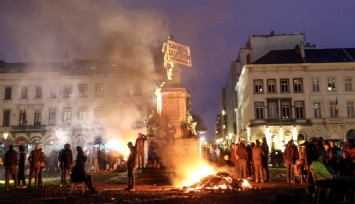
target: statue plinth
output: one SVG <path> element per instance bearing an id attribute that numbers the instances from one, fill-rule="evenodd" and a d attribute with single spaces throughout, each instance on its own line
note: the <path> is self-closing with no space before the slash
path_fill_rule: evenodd
<path id="1" fill-rule="evenodd" d="M 183 121 L 186 121 L 186 107 L 187 97 L 188 93 L 186 89 L 181 87 L 167 87 L 163 86 L 162 88 L 156 90 L 155 94 L 157 99 L 157 112 L 160 114 L 161 118 L 160 120 L 159 137 L 166 137 L 166 133 L 164 128 L 161 127 L 166 127 L 169 121 L 176 129 L 175 138 L 179 138 L 183 137 L 182 124 Z"/>

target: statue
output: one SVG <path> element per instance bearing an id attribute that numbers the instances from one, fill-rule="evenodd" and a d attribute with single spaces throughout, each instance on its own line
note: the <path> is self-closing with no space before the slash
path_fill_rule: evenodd
<path id="1" fill-rule="evenodd" d="M 185 132 L 184 135 L 190 137 L 195 136 L 197 135 L 196 128 L 197 122 L 192 120 L 194 119 L 193 118 L 189 111 L 187 111 L 186 120 L 185 125 L 184 123 L 184 128 Z"/>
<path id="2" fill-rule="evenodd" d="M 173 80 L 173 74 L 174 64 L 173 62 L 169 60 L 168 46 L 167 42 L 164 42 L 162 49 L 162 51 L 164 54 L 164 67 L 167 71 L 167 78 L 169 81 Z M 174 37 L 173 35 L 169 35 L 167 40 L 174 41 Z"/>
<path id="3" fill-rule="evenodd" d="M 147 130 L 147 136 L 156 136 L 156 135 L 158 131 L 160 121 L 160 117 L 158 113 L 157 113 L 155 109 L 152 109 L 150 114 L 145 122 L 146 122 Z"/>

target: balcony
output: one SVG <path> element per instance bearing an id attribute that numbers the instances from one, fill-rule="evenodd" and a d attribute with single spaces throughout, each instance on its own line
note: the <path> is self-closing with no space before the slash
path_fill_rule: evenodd
<path id="1" fill-rule="evenodd" d="M 27 125 L 23 126 L 13 126 L 9 127 L 12 129 L 9 131 L 14 132 L 45 132 L 46 130 L 46 126 L 44 125 Z"/>
<path id="2" fill-rule="evenodd" d="M 280 126 L 297 125 L 312 125 L 311 121 L 308 119 L 298 119 L 288 118 L 285 118 L 281 119 L 259 119 L 251 120 L 250 122 L 250 126 L 266 125 L 267 126 Z"/>

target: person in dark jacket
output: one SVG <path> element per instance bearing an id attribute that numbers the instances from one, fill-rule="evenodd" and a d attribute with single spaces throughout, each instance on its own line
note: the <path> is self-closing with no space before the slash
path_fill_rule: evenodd
<path id="1" fill-rule="evenodd" d="M 67 144 L 64 145 L 64 149 L 61 150 L 58 156 L 58 160 L 61 171 L 61 186 L 63 187 L 67 186 L 67 177 L 69 173 L 72 169 L 73 157 L 71 147 L 71 145 L 67 143 Z"/>
<path id="2" fill-rule="evenodd" d="M 268 165 L 269 155 L 269 147 L 267 143 L 266 137 L 262 137 L 262 140 L 261 147 L 264 153 L 263 160 L 263 171 L 265 179 L 263 180 L 266 182 L 268 182 L 270 178 Z"/>
<path id="3" fill-rule="evenodd" d="M 37 190 L 38 184 L 39 174 L 41 169 L 40 164 L 42 156 L 41 152 L 39 149 L 41 148 L 39 144 L 38 143 L 35 147 L 35 150 L 32 150 L 28 158 L 29 164 L 30 162 L 30 167 L 29 182 L 28 187 L 31 188 L 31 181 L 34 175 L 35 179 L 35 187 Z"/>
<path id="4" fill-rule="evenodd" d="M 130 150 L 130 153 L 127 161 L 127 165 L 128 183 L 128 187 L 125 189 L 129 191 L 134 191 L 134 183 L 135 185 L 134 176 L 134 171 L 136 164 L 136 147 L 132 145 L 134 144 L 132 142 L 128 142 L 128 144 L 127 145 Z"/>
<path id="5" fill-rule="evenodd" d="M 72 170 L 71 178 L 73 183 L 81 182 L 85 182 L 86 186 L 87 186 L 91 193 L 95 193 L 99 192 L 94 189 L 91 175 L 88 174 L 85 168 L 85 162 L 87 161 L 87 157 L 81 147 L 82 146 L 78 146 L 76 147 L 77 153 L 77 155 L 75 164 Z"/>
<path id="6" fill-rule="evenodd" d="M 11 174 L 13 181 L 14 179 L 14 184 L 15 188 L 18 188 L 17 171 L 18 153 L 13 149 L 13 145 L 11 145 L 10 144 L 9 149 L 5 154 L 4 162 L 5 170 L 5 190 L 8 191 L 9 191 L 9 178 Z"/>
<path id="7" fill-rule="evenodd" d="M 19 155 L 18 172 L 18 183 L 19 185 L 22 180 L 22 185 L 25 186 L 26 186 L 25 175 L 25 167 L 26 153 L 24 149 L 24 147 L 25 146 L 21 145 L 19 147 Z"/>

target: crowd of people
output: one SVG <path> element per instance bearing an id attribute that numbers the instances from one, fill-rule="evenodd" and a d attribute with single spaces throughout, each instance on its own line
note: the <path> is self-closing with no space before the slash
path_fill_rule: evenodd
<path id="1" fill-rule="evenodd" d="M 5 177 L 5 191 L 10 191 L 10 175 L 14 182 L 14 189 L 26 188 L 30 188 L 34 187 L 35 189 L 42 188 L 42 172 L 45 167 L 47 158 L 39 144 L 37 144 L 34 150 L 32 150 L 27 158 L 24 150 L 24 146 L 22 145 L 19 146 L 19 152 L 15 151 L 13 145 L 9 145 L 8 151 L 6 152 L 4 157 Z M 72 167 L 73 163 L 73 155 L 70 144 L 65 144 L 63 149 L 59 152 L 57 160 L 61 171 L 61 187 L 68 187 L 68 178 L 69 176 L 72 183 L 80 182 L 84 182 L 92 194 L 97 192 L 94 188 L 92 182 L 91 176 L 86 169 L 86 165 L 87 157 L 81 147 L 80 145 L 76 147 L 77 152 L 77 156 L 75 162 L 74 167 Z M 26 186 L 25 171 L 25 165 L 27 159 L 29 166 L 28 184 Z M 32 179 L 34 179 L 34 186 L 32 186 Z"/>
<path id="2" fill-rule="evenodd" d="M 235 177 L 241 179 L 250 179 L 254 178 L 256 182 L 266 182 L 270 180 L 268 164 L 269 154 L 269 147 L 267 143 L 265 136 L 260 143 L 259 139 L 249 144 L 245 144 L 245 142 L 241 140 L 239 142 L 230 144 L 229 148 L 223 149 L 221 145 L 216 145 L 208 147 L 203 147 L 204 157 L 207 160 L 219 166 L 227 165 L 231 167 L 231 170 Z"/>
<path id="3" fill-rule="evenodd" d="M 46 173 L 54 173 L 55 176 L 60 170 L 60 187 L 69 187 L 71 183 L 84 182 L 88 188 L 92 193 L 96 193 L 91 176 L 92 173 L 96 173 L 100 171 L 111 171 L 116 169 L 123 170 L 127 169 L 129 185 L 127 189 L 131 191 L 134 186 L 134 168 L 159 168 L 161 164 L 157 151 L 158 145 L 153 141 L 149 142 L 148 155 L 145 155 L 144 148 L 147 138 L 144 134 L 139 133 L 134 144 L 131 142 L 127 144 L 131 154 L 125 160 L 124 155 L 114 150 L 107 151 L 99 147 L 94 147 L 85 152 L 81 146 L 76 146 L 76 153 L 73 154 L 71 144 L 66 143 L 61 151 L 52 151 L 47 157 L 42 150 L 41 145 L 37 144 L 34 149 L 27 155 L 23 145 L 19 145 L 19 153 L 14 149 L 13 145 L 9 145 L 8 149 L 4 156 L 5 178 L 5 191 L 10 190 L 10 177 L 12 177 L 14 184 L 14 189 L 27 188 L 42 188 L 42 173 L 45 167 Z M 26 179 L 25 175 L 26 169 L 29 169 L 28 178 L 28 184 L 26 184 Z M 145 163 L 145 157 L 149 161 Z"/>
<path id="4" fill-rule="evenodd" d="M 338 147 L 333 140 L 325 140 L 322 138 L 312 138 L 302 144 L 296 145 L 292 139 L 287 142 L 285 149 L 281 150 L 273 150 L 269 154 L 269 146 L 264 136 L 261 141 L 257 140 L 248 144 L 241 140 L 236 143 L 231 143 L 227 149 L 223 149 L 221 145 L 204 146 L 203 149 L 205 159 L 219 166 L 224 165 L 230 166 L 235 176 L 240 179 L 248 179 L 257 182 L 267 182 L 270 180 L 269 165 L 282 167 L 286 166 L 286 182 L 292 184 L 297 182 L 301 182 L 297 174 L 304 174 L 303 184 L 312 185 L 312 181 L 306 179 L 312 179 L 310 168 L 313 162 L 318 160 L 319 154 L 322 159 L 322 163 L 333 178 L 344 176 L 355 176 L 355 149 L 354 140 L 351 139 Z"/>

